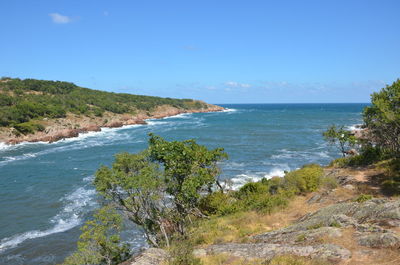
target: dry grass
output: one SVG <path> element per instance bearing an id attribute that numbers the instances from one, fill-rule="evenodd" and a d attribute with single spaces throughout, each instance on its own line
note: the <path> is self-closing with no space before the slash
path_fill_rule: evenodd
<path id="1" fill-rule="evenodd" d="M 229 256 L 225 254 L 221 254 L 217 255 L 211 255 L 201 258 L 202 265 L 327 265 L 327 263 L 320 261 L 312 260 L 308 258 L 287 255 L 283 256 L 278 256 L 269 261 L 266 261 L 262 259 L 247 259 Z"/>
<path id="2" fill-rule="evenodd" d="M 242 212 L 226 216 L 218 217 L 212 217 L 207 220 L 202 220 L 194 226 L 191 232 L 191 238 L 195 245 L 207 246 L 205 245 L 233 242 L 245 243 L 249 241 L 249 237 L 258 234 L 282 228 L 287 226 L 310 211 L 314 211 L 322 206 L 319 204 L 309 204 L 305 201 L 309 199 L 311 195 L 306 196 L 297 196 L 290 202 L 289 206 L 283 209 L 276 209 L 276 211 L 270 214 L 258 213 L 254 211 Z"/>
<path id="3" fill-rule="evenodd" d="M 342 236 L 337 238 L 328 237 L 323 239 L 323 243 L 330 243 L 338 245 L 344 247 L 352 252 L 352 256 L 350 259 L 340 263 L 340 264 L 347 265 L 359 264 L 360 265 L 373 265 L 378 264 L 382 265 L 384 264 L 391 265 L 400 264 L 400 254 L 399 250 L 387 248 L 377 249 L 370 248 L 358 245 L 356 237 L 354 235 L 355 231 L 356 232 L 354 228 L 347 228 L 342 230 Z"/>
<path id="4" fill-rule="evenodd" d="M 267 263 L 261 259 L 247 259 L 230 256 L 229 256 L 225 254 L 220 254 L 218 255 L 209 255 L 201 258 L 202 265 L 262 265 Z"/>

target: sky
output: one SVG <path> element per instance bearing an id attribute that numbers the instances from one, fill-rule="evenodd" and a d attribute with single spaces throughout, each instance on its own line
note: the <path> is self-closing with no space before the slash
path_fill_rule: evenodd
<path id="1" fill-rule="evenodd" d="M 68 81 L 84 87 L 108 91 L 181 98 L 196 98 L 212 103 L 264 103 L 369 102 L 371 93 L 400 78 L 400 1 L 396 0 L 315 0 L 290 1 L 222 0 L 181 1 L 165 0 L 116 0 L 112 1 L 92 0 L 0 0 L 0 76 Z"/>

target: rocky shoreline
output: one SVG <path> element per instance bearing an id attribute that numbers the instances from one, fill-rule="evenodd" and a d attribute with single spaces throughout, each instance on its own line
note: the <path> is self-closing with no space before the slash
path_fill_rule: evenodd
<path id="1" fill-rule="evenodd" d="M 4 143 L 9 145 L 13 145 L 25 142 L 47 142 L 51 143 L 68 138 L 78 137 L 80 134 L 84 133 L 100 131 L 104 128 L 116 128 L 128 125 L 142 125 L 147 124 L 146 120 L 151 119 L 160 119 L 186 113 L 196 113 L 217 112 L 225 110 L 224 108 L 216 105 L 207 104 L 207 108 L 195 109 L 182 109 L 166 105 L 157 107 L 152 113 L 142 111 L 134 115 L 128 114 L 118 114 L 107 112 L 101 117 L 78 116 L 80 115 L 69 114 L 64 118 L 52 120 L 43 119 L 42 124 L 47 128 L 43 131 L 39 131 L 33 134 L 17 136 L 13 133 L 12 128 L 0 128 L 0 143 Z"/>

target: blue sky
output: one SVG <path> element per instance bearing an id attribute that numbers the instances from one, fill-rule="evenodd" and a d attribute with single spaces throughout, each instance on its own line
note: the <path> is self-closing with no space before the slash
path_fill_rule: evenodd
<path id="1" fill-rule="evenodd" d="M 184 98 L 197 98 L 213 103 L 269 103 L 292 102 L 368 102 L 370 93 L 400 78 L 400 1 L 377 0 L 285 1 L 220 0 L 184 1 L 144 1 L 57 0 L 41 1 L 1 0 L 0 5 L 0 76 L 5 76 L 69 81 L 85 87 L 110 91 Z"/>

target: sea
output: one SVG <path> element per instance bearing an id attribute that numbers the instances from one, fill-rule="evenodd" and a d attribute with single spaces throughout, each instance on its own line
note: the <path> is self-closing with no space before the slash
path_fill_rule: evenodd
<path id="1" fill-rule="evenodd" d="M 148 120 L 148 125 L 134 125 L 117 128 L 106 128 L 99 132 L 91 132 L 53 143 L 24 143 L 14 146 L 0 145 L 0 264 L 17 265 L 21 264 L 42 265 L 59 263 L 75 250 L 81 226 L 101 204 L 101 198 L 97 195 L 92 183 L 95 171 L 102 165 L 111 165 L 115 154 L 122 152 L 136 153 L 146 148 L 148 144 L 148 133 L 152 132 L 169 140 L 195 139 L 198 143 L 211 148 L 223 147 L 230 158 L 220 164 L 222 170 L 221 179 L 225 179 L 234 190 L 247 182 L 275 176 L 283 176 L 285 171 L 295 170 L 305 164 L 312 163 L 328 164 L 331 160 L 340 156 L 337 149 L 328 145 L 322 137 L 323 131 L 331 124 L 343 125 L 350 129 L 362 122 L 362 111 L 367 104 L 356 104 L 240 104 L 220 105 L 226 108 L 224 112 L 184 114 L 162 119 Z M 142 231 L 134 225 L 127 223 L 123 237 L 131 246 L 134 252 L 146 246 Z"/>

